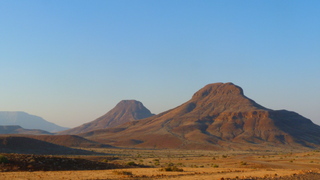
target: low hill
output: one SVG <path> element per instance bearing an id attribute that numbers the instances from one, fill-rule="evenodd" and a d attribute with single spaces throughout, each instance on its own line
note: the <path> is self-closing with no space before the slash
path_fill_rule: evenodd
<path id="1" fill-rule="evenodd" d="M 16 125 L 10 125 L 12 126 L 7 125 L 9 126 L 0 126 L 0 134 L 30 134 L 35 135 L 46 134 L 48 135 L 53 133 L 51 133 L 43 130 L 35 129 L 25 129 L 20 126 Z"/>
<path id="2" fill-rule="evenodd" d="M 18 125 L 22 127 L 22 128 L 31 129 L 39 129 L 44 130 L 49 132 L 53 132 L 62 131 L 67 129 L 69 128 L 62 127 L 50 122 L 49 122 L 38 116 L 28 114 L 28 113 L 17 111 L 0 111 L 0 125 Z"/>
<path id="3" fill-rule="evenodd" d="M 264 107 L 258 104 L 244 95 L 242 88 L 231 83 L 214 83 L 204 87 L 194 94 L 190 100 L 175 108 L 151 117 L 137 121 L 132 121 L 116 127 L 112 128 L 97 130 L 81 134 L 84 137 L 99 142 L 110 143 L 110 145 L 127 147 L 144 148 L 172 148 L 195 149 L 215 149 L 226 150 L 235 149 L 240 150 L 272 148 L 276 146 L 288 148 L 311 148 L 320 147 L 320 126 L 316 125 L 310 120 L 294 112 L 283 110 L 272 110 Z"/>
<path id="4" fill-rule="evenodd" d="M 96 154 L 92 152 L 76 149 L 71 148 L 54 144 L 35 139 L 29 137 L 15 136 L 5 135 L 1 135 L 0 138 L 0 152 L 3 153 L 9 153 L 28 154 L 32 154 L 53 155 L 85 155 Z"/>
<path id="5" fill-rule="evenodd" d="M 132 121 L 134 121 L 146 118 L 154 115 L 140 102 L 135 100 L 122 100 L 111 110 L 104 115 L 100 117 L 95 120 L 77 127 L 65 131 L 59 132 L 57 133 L 60 134 L 77 134 L 86 132 L 99 129 L 114 127 L 121 124 Z"/>
<path id="6" fill-rule="evenodd" d="M 112 147 L 112 146 L 104 144 L 99 143 L 94 141 L 88 140 L 82 137 L 74 135 L 40 135 L 34 136 L 26 136 L 28 137 L 39 140 L 55 144 L 68 147 L 72 147 L 91 148 L 97 148 L 108 147 Z"/>

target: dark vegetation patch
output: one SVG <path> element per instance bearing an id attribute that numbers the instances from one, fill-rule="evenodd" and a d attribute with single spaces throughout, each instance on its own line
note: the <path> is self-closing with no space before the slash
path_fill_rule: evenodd
<path id="1" fill-rule="evenodd" d="M 160 171 L 172 171 L 181 172 L 184 170 L 181 168 L 179 168 L 175 166 L 166 166 L 168 167 L 161 168 Z"/>
<path id="2" fill-rule="evenodd" d="M 25 171 L 53 171 L 76 170 L 100 170 L 111 169 L 124 168 L 124 166 L 117 164 L 110 163 L 99 161 L 91 160 L 80 158 L 71 158 L 63 157 L 48 155 L 47 156 L 43 155 L 36 155 L 14 154 L 2 154 L 0 157 L 1 160 L 0 165 L 0 172 Z"/>

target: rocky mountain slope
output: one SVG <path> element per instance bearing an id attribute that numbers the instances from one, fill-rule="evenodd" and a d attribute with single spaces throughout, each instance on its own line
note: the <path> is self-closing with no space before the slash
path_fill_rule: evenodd
<path id="1" fill-rule="evenodd" d="M 132 121 L 134 121 L 149 117 L 154 115 L 140 102 L 135 100 L 122 100 L 111 110 L 104 115 L 100 117 L 95 120 L 77 127 L 64 131 L 57 133 L 60 134 L 75 134 L 87 132 L 93 130 L 101 129 L 105 128 L 114 127 L 121 124 Z"/>
<path id="2" fill-rule="evenodd" d="M 39 129 L 51 132 L 63 131 L 69 128 L 62 127 L 55 124 L 47 121 L 40 117 L 23 112 L 17 111 L 0 111 L 0 125 L 18 125 L 22 127 L 22 128 L 31 129 Z"/>
<path id="3" fill-rule="evenodd" d="M 173 148 L 196 149 L 258 149 L 277 146 L 284 147 L 319 147 L 320 143 L 320 127 L 297 113 L 285 110 L 274 110 L 268 109 L 258 104 L 245 96 L 241 88 L 231 83 L 215 83 L 208 85 L 196 92 L 190 100 L 183 104 L 175 108 L 157 115 L 142 120 L 129 122 L 119 126 L 112 128 L 97 130 L 81 134 L 82 136 L 96 141 L 108 143 L 115 146 L 153 148 Z"/>
<path id="4" fill-rule="evenodd" d="M 29 134 L 36 135 L 46 134 L 48 135 L 53 133 L 51 133 L 43 130 L 35 129 L 25 129 L 20 126 L 16 125 L 10 125 L 12 126 L 8 125 L 10 126 L 0 126 L 0 134 Z"/>

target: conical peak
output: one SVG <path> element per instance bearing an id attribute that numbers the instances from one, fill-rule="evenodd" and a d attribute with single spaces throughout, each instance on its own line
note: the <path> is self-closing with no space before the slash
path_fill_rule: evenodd
<path id="1" fill-rule="evenodd" d="M 135 100 L 122 100 L 112 109 L 102 116 L 98 118 L 93 121 L 89 122 L 75 128 L 65 131 L 59 134 L 77 134 L 94 130 L 114 127 L 127 122 L 138 120 L 149 117 L 154 115 L 139 101 Z"/>
<path id="2" fill-rule="evenodd" d="M 215 83 L 209 84 L 204 87 L 198 91 L 193 95 L 193 99 L 196 98 L 202 98 L 210 96 L 223 95 L 235 95 L 244 96 L 242 88 L 233 84 L 233 83 L 228 82 L 230 83 Z"/>

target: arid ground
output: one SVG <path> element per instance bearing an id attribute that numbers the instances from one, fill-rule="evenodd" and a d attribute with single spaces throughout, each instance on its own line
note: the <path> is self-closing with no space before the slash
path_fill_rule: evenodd
<path id="1" fill-rule="evenodd" d="M 19 160 L 25 159 L 23 164 L 24 168 L 16 166 L 15 169 L 9 169 L 8 165 L 2 164 L 1 171 L 9 171 L 0 173 L 0 179 L 6 180 L 19 179 L 27 179 L 31 180 L 36 179 L 89 179 L 93 180 L 112 179 L 197 179 L 256 179 L 260 178 L 267 179 L 320 179 L 320 152 L 316 150 L 307 152 L 291 151 L 231 151 L 225 152 L 194 150 L 146 150 L 97 148 L 88 150 L 107 153 L 109 155 L 95 156 L 66 156 L 62 157 L 48 156 L 28 156 L 18 157 Z M 47 169 L 41 169 L 38 163 L 46 164 Z M 6 155 L 10 157 L 15 155 Z M 50 163 L 52 166 L 50 170 Z"/>

